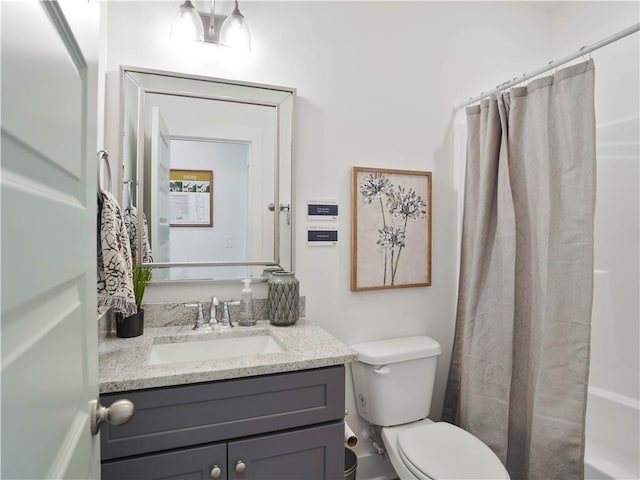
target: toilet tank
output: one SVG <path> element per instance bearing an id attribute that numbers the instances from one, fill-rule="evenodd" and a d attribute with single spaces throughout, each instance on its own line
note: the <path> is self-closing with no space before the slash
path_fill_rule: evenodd
<path id="1" fill-rule="evenodd" d="M 374 425 L 387 426 L 403 424 L 426 418 L 429 414 L 435 377 L 436 360 L 441 351 L 439 342 L 427 336 L 411 336 L 357 344 L 350 347 L 359 354 L 358 361 L 351 363 L 351 369 L 358 414 Z"/>

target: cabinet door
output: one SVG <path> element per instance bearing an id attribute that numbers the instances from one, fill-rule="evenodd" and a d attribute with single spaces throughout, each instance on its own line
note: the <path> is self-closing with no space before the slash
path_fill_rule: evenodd
<path id="1" fill-rule="evenodd" d="M 331 424 L 237 441 L 228 443 L 229 480 L 269 480 L 313 480 L 342 479 L 344 471 L 344 422 L 338 422 Z"/>
<path id="2" fill-rule="evenodd" d="M 216 444 L 203 447 L 189 448 L 163 453 L 146 455 L 127 459 L 111 461 L 102 463 L 102 480 L 115 480 L 134 479 L 139 480 L 154 479 L 191 480 L 214 479 L 227 479 L 226 456 L 226 444 Z"/>

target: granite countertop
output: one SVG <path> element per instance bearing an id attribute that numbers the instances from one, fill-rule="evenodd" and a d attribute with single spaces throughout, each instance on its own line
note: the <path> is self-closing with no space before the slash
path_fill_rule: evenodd
<path id="1" fill-rule="evenodd" d="M 235 327 L 228 330 L 204 332 L 194 332 L 188 324 L 145 329 L 142 336 L 131 338 L 105 337 L 99 345 L 99 371 L 100 393 L 107 393 L 236 378 L 338 365 L 357 360 L 357 354 L 324 330 L 306 319 L 300 319 L 294 326 L 277 327 L 264 320 L 251 327 Z M 148 365 L 152 344 L 205 340 L 220 337 L 236 337 L 269 333 L 284 350 L 283 352 L 200 361 L 191 361 L 160 365 Z"/>

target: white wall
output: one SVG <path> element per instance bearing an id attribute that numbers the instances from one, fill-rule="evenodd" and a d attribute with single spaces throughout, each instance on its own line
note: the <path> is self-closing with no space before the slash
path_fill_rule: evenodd
<path id="1" fill-rule="evenodd" d="M 307 301 L 307 316 L 347 344 L 411 334 L 429 334 L 442 343 L 444 353 L 440 359 L 432 413 L 439 418 L 446 380 L 455 314 L 456 266 L 456 198 L 449 132 L 454 104 L 549 60 L 548 10 L 532 4 L 497 2 L 243 2 L 240 7 L 250 24 L 254 49 L 250 56 L 236 60 L 208 45 L 190 55 L 176 50 L 167 38 L 179 2 L 112 2 L 104 6 L 108 13 L 107 146 L 117 152 L 117 68 L 123 64 L 295 87 L 298 94 L 295 119 L 296 273 Z M 356 166 L 426 170 L 433 171 L 433 250 L 431 287 L 352 293 L 349 287 L 350 259 L 350 168 Z M 336 198 L 340 205 L 338 248 L 307 248 L 305 240 L 305 203 L 311 198 Z M 150 287 L 145 301 L 179 300 L 240 295 L 241 284 L 231 286 Z M 356 418 L 352 391 L 347 391 L 348 420 L 358 434 L 364 424 Z M 231 5 L 218 3 L 218 12 L 230 12 Z M 256 285 L 255 296 L 265 296 L 265 290 Z M 361 452 L 369 447 L 362 441 Z"/>
<path id="2" fill-rule="evenodd" d="M 596 224 L 594 307 L 592 341 L 592 363 L 590 384 L 640 401 L 640 302 L 638 294 L 640 290 L 640 151 L 640 33 L 636 33 L 592 53 L 596 69 L 595 102 L 596 113 L 597 171 Z M 640 21 L 640 4 L 636 2 L 587 3 L 568 3 L 553 11 L 552 48 L 558 53 L 597 41 Z"/>

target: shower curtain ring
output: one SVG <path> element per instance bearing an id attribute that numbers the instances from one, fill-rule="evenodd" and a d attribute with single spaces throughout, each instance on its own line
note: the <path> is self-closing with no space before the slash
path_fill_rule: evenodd
<path id="1" fill-rule="evenodd" d="M 585 52 L 584 54 L 583 52 L 581 56 L 583 61 L 586 61 L 591 59 L 591 52 L 589 52 L 588 57 L 587 59 Z M 586 44 L 579 49 L 580 52 L 582 52 L 587 48 Z"/>

